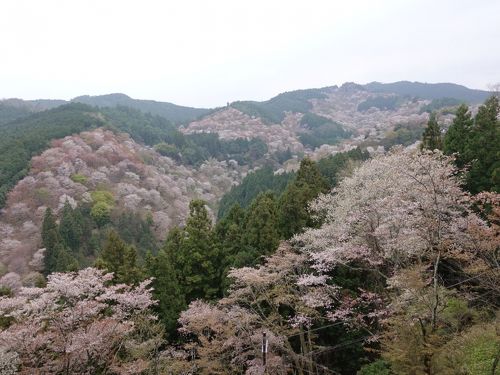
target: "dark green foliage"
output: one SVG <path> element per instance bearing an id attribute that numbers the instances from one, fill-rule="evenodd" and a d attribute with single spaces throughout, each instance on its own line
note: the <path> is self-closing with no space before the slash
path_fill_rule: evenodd
<path id="1" fill-rule="evenodd" d="M 454 107 L 458 106 L 462 103 L 460 100 L 453 98 L 442 98 L 438 99 L 433 99 L 430 103 L 426 105 L 421 108 L 420 113 L 426 112 L 431 113 L 439 110 L 446 109 L 448 109 L 446 111 L 442 111 L 440 112 L 447 113 L 451 113 L 451 108 Z"/>
<path id="2" fill-rule="evenodd" d="M 473 103 L 479 103 L 485 100 L 491 93 L 486 91 L 471 89 L 460 85 L 448 83 L 438 83 L 434 84 L 426 83 L 403 81 L 398 82 L 383 84 L 385 83 L 373 82 L 362 86 L 368 91 L 373 92 L 393 93 L 402 96 L 418 97 L 425 99 L 455 98 L 461 101 Z"/>
<path id="3" fill-rule="evenodd" d="M 2 136 L 0 140 L 0 207 L 4 206 L 7 192 L 27 173 L 30 159 L 47 148 L 51 140 L 83 131 L 95 127 L 101 126 L 105 123 L 96 115 L 95 110 L 82 104 L 70 104 L 50 110 L 38 113 L 26 118 L 21 119 L 2 126 Z"/>
<path id="4" fill-rule="evenodd" d="M 151 100 L 143 100 L 133 99 L 124 94 L 112 94 L 96 96 L 82 96 L 74 98 L 72 101 L 99 107 L 127 107 L 139 110 L 144 113 L 149 113 L 155 116 L 160 116 L 174 123 L 184 123 L 194 120 L 203 115 L 208 114 L 211 110 L 200 108 L 196 108 L 180 106 L 166 102 L 159 102 Z"/>
<path id="5" fill-rule="evenodd" d="M 112 219 L 112 224 L 116 229 L 120 237 L 128 244 L 130 244 L 137 248 L 140 256 L 142 257 L 149 251 L 156 253 L 158 246 L 153 231 L 153 227 L 154 223 L 151 214 L 144 219 L 137 213 L 130 211 L 126 211 L 116 216 L 118 217 Z"/>
<path id="6" fill-rule="evenodd" d="M 249 206 L 252 201 L 262 192 L 271 191 L 278 195 L 280 195 L 285 189 L 289 181 L 296 175 L 292 173 L 274 174 L 274 173 L 271 167 L 265 167 L 254 172 L 250 173 L 244 178 L 240 184 L 234 187 L 227 193 L 223 196 L 219 204 L 218 218 L 221 219 L 228 213 L 230 208 L 236 203 L 245 208 Z"/>
<path id="7" fill-rule="evenodd" d="M 440 127 L 437 121 L 435 113 L 431 113 L 427 126 L 424 131 L 422 137 L 421 149 L 434 150 L 442 150 L 442 137 Z"/>
<path id="8" fill-rule="evenodd" d="M 360 103 L 357 108 L 357 111 L 361 112 L 366 111 L 373 107 L 377 108 L 380 110 L 395 110 L 399 106 L 400 98 L 397 96 L 374 96 L 376 97 L 371 97 Z"/>
<path id="9" fill-rule="evenodd" d="M 126 244 L 115 231 L 110 231 L 106 243 L 99 256 L 96 262 L 98 267 L 114 273 L 114 281 L 117 283 L 133 284 L 138 282 L 143 278 L 142 271 L 137 263 L 137 253 L 134 247 Z"/>
<path id="10" fill-rule="evenodd" d="M 29 109 L 23 106 L 18 106 L 10 105 L 6 102 L 0 101 L 0 126 L 16 120 L 30 116 L 33 113 Z"/>
<path id="11" fill-rule="evenodd" d="M 252 263 L 256 260 L 248 256 L 243 240 L 245 219 L 245 210 L 240 205 L 236 203 L 231 208 L 226 216 L 218 222 L 214 230 L 217 242 L 221 253 L 222 267 L 222 274 L 225 275 L 230 267 L 241 267 Z M 226 280 L 223 276 L 223 282 Z"/>
<path id="12" fill-rule="evenodd" d="M 69 203 L 65 202 L 62 212 L 62 214 L 59 225 L 59 231 L 62 241 L 66 247 L 70 248 L 71 250 L 75 251 L 79 248 L 82 235 L 81 226 L 76 217 L 75 212 Z"/>
<path id="13" fill-rule="evenodd" d="M 317 166 L 321 174 L 330 188 L 336 186 L 342 177 L 343 172 L 350 169 L 361 162 L 369 158 L 369 153 L 358 148 L 346 152 L 338 153 L 329 157 L 321 159 L 317 162 Z"/>
<path id="14" fill-rule="evenodd" d="M 391 375 L 392 373 L 390 370 L 389 364 L 383 360 L 378 360 L 376 361 L 363 366 L 357 373 L 357 375 Z"/>
<path id="15" fill-rule="evenodd" d="M 321 116 L 311 113 L 306 113 L 301 120 L 301 126 L 305 127 L 307 131 L 299 135 L 300 140 L 303 145 L 314 149 L 324 144 L 328 144 L 332 145 L 337 143 L 341 139 L 346 138 L 350 133 L 344 130 L 344 128 L 339 124 Z"/>
<path id="16" fill-rule="evenodd" d="M 105 108 L 101 109 L 101 113 L 103 113 L 109 121 L 109 124 L 120 131 L 130 134 L 132 138 L 138 142 L 150 145 L 157 144 L 170 137 L 174 137 L 177 131 L 173 124 L 164 118 L 146 113 L 127 107 L 120 106 L 116 108 Z"/>
<path id="17" fill-rule="evenodd" d="M 243 242 L 247 248 L 244 250 L 251 253 L 246 258 L 249 260 L 256 260 L 259 256 L 268 255 L 275 251 L 279 243 L 280 238 L 278 230 L 278 213 L 276 201 L 273 194 L 270 192 L 259 194 L 249 207 L 246 213 L 244 225 Z"/>
<path id="18" fill-rule="evenodd" d="M 174 242 L 168 245 L 174 247 L 177 243 L 180 248 L 170 251 L 174 254 L 174 263 L 175 267 L 180 273 L 180 281 L 187 301 L 191 301 L 198 298 L 213 298 L 220 294 L 220 280 L 218 276 L 218 264 L 220 260 L 218 252 L 212 231 L 212 224 L 205 206 L 205 202 L 198 200 L 193 200 L 190 204 L 190 213 L 184 229 L 177 235 L 173 238 L 178 242 Z"/>
<path id="19" fill-rule="evenodd" d="M 475 119 L 473 128 L 469 139 L 468 152 L 465 153 L 465 157 L 472 163 L 467 177 L 467 188 L 472 193 L 478 193 L 485 190 L 500 192 L 500 122 L 498 118 L 500 111 L 499 98 L 492 95 L 479 109 Z"/>
<path id="20" fill-rule="evenodd" d="M 458 167 L 467 167 L 468 171 L 466 175 L 466 189 L 475 194 L 484 191 L 500 191 L 500 122 L 498 118 L 500 111 L 499 101 L 497 97 L 491 96 L 479 109 L 473 120 L 466 106 L 461 106 L 457 111 L 457 115 L 444 138 L 444 152 L 448 154 L 458 153 L 456 163 Z"/>
<path id="21" fill-rule="evenodd" d="M 424 129 L 423 125 L 417 124 L 397 124 L 394 128 L 386 133 L 384 138 L 383 138 L 380 143 L 387 151 L 394 146 L 397 145 L 409 146 L 419 140 L 421 140 Z"/>
<path id="22" fill-rule="evenodd" d="M 156 257 L 150 253 L 146 256 L 145 265 L 147 276 L 153 278 L 153 298 L 158 301 L 155 309 L 165 327 L 166 332 L 170 335 L 175 334 L 175 331 L 180 312 L 184 310 L 187 305 L 182 291 L 182 287 L 179 281 L 180 277 L 178 272 L 174 266 L 174 254 L 171 253 L 167 245 L 165 248 L 159 251 Z M 171 239 L 167 238 L 166 245 L 170 243 Z M 175 235 L 172 230 L 172 235 Z"/>
<path id="23" fill-rule="evenodd" d="M 315 99 L 320 99 L 326 97 L 325 89 L 311 89 L 307 90 L 297 90 L 280 94 L 267 101 L 262 102 L 248 101 L 240 101 L 232 103 L 231 106 L 251 116 L 261 117 L 266 122 L 272 124 L 281 123 L 285 116 L 285 111 L 305 113 L 312 109 L 312 105 L 308 100 Z"/>
<path id="24" fill-rule="evenodd" d="M 455 117 L 452 124 L 449 128 L 444 137 L 443 152 L 449 155 L 456 153 L 456 163 L 459 168 L 464 168 L 467 158 L 468 144 L 474 122 L 467 106 L 464 104 L 457 109 Z"/>
<path id="25" fill-rule="evenodd" d="M 57 224 L 50 208 L 48 208 L 45 213 L 44 219 L 42 225 L 42 244 L 45 248 L 44 261 L 44 273 L 47 275 L 53 272 L 61 272 L 70 271 L 78 269 L 78 263 L 66 246 L 62 238 Z"/>
<path id="26" fill-rule="evenodd" d="M 45 249 L 44 260 L 44 268 L 45 274 L 49 274 L 55 269 L 56 255 L 56 246 L 62 241 L 60 237 L 55 219 L 50 208 L 46 208 L 45 214 L 42 225 L 42 230 L 41 234 L 42 240 L 42 245 Z"/>
<path id="27" fill-rule="evenodd" d="M 314 223 L 307 210 L 307 204 L 321 193 L 327 192 L 328 188 L 328 184 L 321 174 L 315 162 L 307 158 L 302 160 L 300 167 L 295 180 L 290 183 L 282 195 L 279 201 L 279 226 L 280 232 L 283 238 L 287 239 L 300 232 L 305 227 L 312 227 Z"/>

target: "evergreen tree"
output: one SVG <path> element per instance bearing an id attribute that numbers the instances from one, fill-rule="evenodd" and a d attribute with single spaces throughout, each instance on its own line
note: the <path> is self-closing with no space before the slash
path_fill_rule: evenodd
<path id="1" fill-rule="evenodd" d="M 259 194 L 257 198 L 251 204 L 246 214 L 245 220 L 243 240 L 248 249 L 244 250 L 249 254 L 245 257 L 245 261 L 252 260 L 253 264 L 261 255 L 268 255 L 275 251 L 279 243 L 280 239 L 278 229 L 277 205 L 273 194 L 269 192 Z"/>
<path id="2" fill-rule="evenodd" d="M 227 274 L 230 268 L 235 267 L 241 267 L 248 266 L 254 263 L 253 255 L 248 251 L 248 247 L 243 242 L 245 212 L 237 202 L 231 208 L 227 215 L 221 220 L 217 224 L 215 228 L 215 233 L 217 245 L 221 252 L 220 283 L 225 291 L 228 286 Z"/>
<path id="3" fill-rule="evenodd" d="M 442 149 L 442 141 L 440 128 L 438 123 L 436 117 L 435 113 L 431 113 L 426 129 L 424 131 L 422 138 L 421 149 L 425 149 L 432 150 L 438 149 L 438 150 Z"/>
<path id="4" fill-rule="evenodd" d="M 46 250 L 44 256 L 44 274 L 47 275 L 53 272 L 58 272 L 73 271 L 78 269 L 78 263 L 74 257 L 70 253 L 66 247 L 61 237 L 59 228 L 57 224 L 50 208 L 47 208 L 45 212 L 44 219 L 42 225 L 42 244 Z"/>
<path id="5" fill-rule="evenodd" d="M 189 207 L 190 212 L 182 238 L 179 251 L 176 257 L 176 265 L 182 276 L 182 283 L 185 293 L 187 302 L 200 298 L 204 298 L 208 299 L 213 298 L 220 294 L 220 285 L 217 271 L 220 263 L 219 254 L 212 231 L 212 223 L 205 205 L 205 202 L 201 200 L 192 200 Z"/>
<path id="6" fill-rule="evenodd" d="M 133 246 L 127 246 L 123 240 L 118 235 L 115 231 L 110 231 L 105 245 L 99 257 L 96 261 L 96 265 L 100 268 L 103 268 L 110 272 L 113 272 L 115 276 L 114 281 L 117 283 L 122 283 L 133 284 L 139 282 L 142 278 L 142 274 L 140 269 L 137 264 L 137 252 Z"/>
<path id="7" fill-rule="evenodd" d="M 443 152 L 448 155 L 455 153 L 457 153 L 456 160 L 456 165 L 460 168 L 464 167 L 467 162 L 469 161 L 470 155 L 468 155 L 469 149 L 470 138 L 473 125 L 473 120 L 466 104 L 462 104 L 457 110 L 456 115 L 452 124 L 445 135 L 443 145 Z"/>
<path id="8" fill-rule="evenodd" d="M 44 271 L 45 275 L 52 273 L 56 268 L 57 254 L 57 250 L 62 241 L 59 234 L 58 228 L 53 215 L 51 208 L 47 208 L 44 217 L 42 225 L 42 231 L 41 235 L 42 239 L 42 244 L 45 249 L 44 260 Z"/>
<path id="9" fill-rule="evenodd" d="M 484 191 L 500 191 L 500 122 L 498 118 L 500 111 L 499 98 L 493 95 L 480 107 L 476 116 L 471 136 L 467 155 L 471 163 L 471 167 L 467 177 L 467 187 L 470 192 L 475 194 Z"/>
<path id="10" fill-rule="evenodd" d="M 179 274 L 174 264 L 173 256 L 167 248 L 162 248 L 155 258 L 150 252 L 146 256 L 146 268 L 148 277 L 153 277 L 153 296 L 158 302 L 155 308 L 166 329 L 167 335 L 173 335 L 176 331 L 177 321 L 181 312 L 186 308 L 186 302 L 179 281 Z M 166 247 L 169 242 L 168 238 L 164 246 Z"/>
<path id="11" fill-rule="evenodd" d="M 59 227 L 59 232 L 64 243 L 68 247 L 74 252 L 78 250 L 80 245 L 80 241 L 82 234 L 81 227 L 77 223 L 75 219 L 75 213 L 68 201 L 66 201 L 63 208 L 60 222 Z"/>
<path id="12" fill-rule="evenodd" d="M 280 199 L 279 204 L 279 228 L 282 236 L 287 239 L 298 233 L 305 227 L 311 227 L 315 224 L 311 218 L 307 210 L 308 203 L 320 194 L 328 191 L 328 185 L 318 169 L 317 164 L 310 159 L 306 158 L 301 161 L 300 167 L 295 180 L 286 189 Z"/>
<path id="13" fill-rule="evenodd" d="M 71 253 L 69 249 L 62 243 L 57 243 L 53 251 L 54 257 L 53 268 L 51 272 L 61 272 L 76 271 L 80 268 L 77 260 Z"/>

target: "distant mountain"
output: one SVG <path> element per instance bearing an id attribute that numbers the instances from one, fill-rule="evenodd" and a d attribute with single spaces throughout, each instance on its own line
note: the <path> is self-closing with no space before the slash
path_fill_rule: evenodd
<path id="1" fill-rule="evenodd" d="M 150 100 L 144 100 L 134 99 L 124 94 L 118 93 L 104 95 L 94 96 L 83 95 L 72 99 L 72 102 L 78 102 L 97 107 L 111 107 L 124 106 L 140 110 L 140 111 L 163 117 L 176 124 L 188 122 L 196 119 L 210 112 L 210 109 L 187 107 L 181 106 L 166 102 L 161 102 Z"/>
<path id="2" fill-rule="evenodd" d="M 231 107 L 236 109 L 251 116 L 256 116 L 261 117 L 266 123 L 279 123 L 285 118 L 285 112 L 295 112 L 306 113 L 312 108 L 311 99 L 320 99 L 325 98 L 327 93 L 336 87 L 321 88 L 298 90 L 282 93 L 266 101 L 259 102 L 255 101 L 239 101 L 231 103 Z"/>
<path id="3" fill-rule="evenodd" d="M 6 99 L 0 101 L 0 126 L 19 119 L 25 118 L 36 112 L 39 112 L 57 107 L 66 103 L 64 100 L 47 100 L 43 99 L 37 100 L 25 100 L 12 98 L 14 99 Z"/>
<path id="4" fill-rule="evenodd" d="M 471 89 L 464 86 L 451 83 L 425 83 L 405 81 L 398 81 L 400 82 L 388 83 L 372 82 L 362 86 L 365 89 L 370 92 L 379 93 L 392 93 L 404 96 L 412 96 L 424 99 L 431 99 L 452 98 L 471 103 L 480 103 L 490 96 L 491 92 L 481 90 Z"/>

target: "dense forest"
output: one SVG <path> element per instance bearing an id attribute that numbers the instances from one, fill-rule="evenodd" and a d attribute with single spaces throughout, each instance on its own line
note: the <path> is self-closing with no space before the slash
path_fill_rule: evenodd
<path id="1" fill-rule="evenodd" d="M 2 125 L 2 137 L 0 141 L 0 209 L 5 203 L 7 192 L 28 172 L 30 159 L 49 147 L 52 140 L 104 126 L 116 132 L 126 132 L 136 141 L 153 147 L 161 154 L 188 165 L 199 165 L 204 161 L 211 158 L 222 160 L 234 159 L 242 165 L 252 165 L 267 153 L 267 145 L 259 139 L 220 140 L 217 134 L 200 134 L 184 135 L 170 122 L 162 117 L 144 113 L 132 108 L 124 107 L 98 109 L 77 103 L 73 103 L 42 112 L 33 114 Z"/>
<path id="2" fill-rule="evenodd" d="M 67 203 L 57 212 L 46 208 L 40 233 L 43 250 L 38 260 L 45 271 L 29 287 L 9 288 L 5 280 L 0 292 L 0 373 L 107 374 L 336 374 L 356 375 L 437 374 L 491 375 L 500 372 L 499 310 L 500 260 L 500 106 L 497 96 L 488 98 L 474 116 L 465 104 L 458 106 L 451 126 L 442 130 L 436 111 L 457 102 L 433 102 L 425 129 L 398 127 L 385 144 L 391 150 L 371 155 L 360 147 L 317 160 L 303 157 L 296 172 L 274 172 L 275 160 L 262 161 L 269 149 L 260 139 L 220 139 L 217 134 L 183 134 L 167 119 L 126 107 L 96 108 L 80 104 L 70 104 L 4 124 L 5 132 L 0 144 L 0 181 L 4 194 L 26 173 L 32 156 L 44 150 L 52 140 L 99 126 L 129 134 L 133 139 L 184 165 L 196 165 L 207 159 L 235 160 L 242 165 L 265 165 L 252 172 L 222 198 L 215 222 L 204 200 L 192 199 L 185 224 L 173 227 L 159 240 L 153 234 L 153 219 L 126 211 L 114 212 L 115 198 L 104 187 L 91 192 L 88 202 Z M 304 91 L 285 93 L 257 107 L 253 101 L 231 104 L 274 123 L 281 122 L 283 111 L 310 111 L 306 101 L 323 93 Z M 346 135 L 342 126 L 322 116 L 306 112 L 299 125 L 309 131 L 311 145 L 328 143 Z M 384 100 L 365 104 L 383 109 L 394 104 Z M 420 136 L 420 147 L 404 148 Z M 71 174 L 71 178 L 85 184 L 85 176 Z M 260 351 L 264 334 L 267 352 Z"/>

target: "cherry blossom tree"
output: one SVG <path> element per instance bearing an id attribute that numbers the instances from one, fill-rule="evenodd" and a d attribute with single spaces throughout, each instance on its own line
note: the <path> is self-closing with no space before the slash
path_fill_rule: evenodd
<path id="1" fill-rule="evenodd" d="M 20 359 L 19 373 L 24 374 L 42 373 L 53 374 L 92 374 L 102 372 L 121 374 L 139 374 L 147 369 L 161 342 L 162 333 L 149 309 L 153 304 L 148 280 L 135 287 L 124 285 L 110 285 L 113 275 L 93 268 L 88 268 L 75 273 L 55 273 L 48 276 L 46 288 L 21 288 L 14 297 L 0 299 L 0 313 L 7 328 L 0 332 L 0 347 L 3 353 L 11 353 Z"/>
<path id="2" fill-rule="evenodd" d="M 439 315 L 443 312 L 452 296 L 449 289 L 476 277 L 480 273 L 494 270 L 498 273 L 498 264 L 493 255 L 498 248 L 498 237 L 495 242 L 495 229 L 480 218 L 471 208 L 473 202 L 470 196 L 461 189 L 461 183 L 452 164 L 452 159 L 438 152 L 425 151 L 419 152 L 397 148 L 385 155 L 379 155 L 366 162 L 349 177 L 345 179 L 330 193 L 321 196 L 311 204 L 311 210 L 324 224 L 318 229 L 311 229 L 294 238 L 294 243 L 312 257 L 315 269 L 324 274 L 330 274 L 343 267 L 371 270 L 381 275 L 386 281 L 381 287 L 389 286 L 389 290 L 380 289 L 391 302 L 386 311 L 402 318 L 399 325 L 392 324 L 392 342 L 402 331 L 402 327 L 415 326 L 419 345 L 428 346 L 443 321 Z M 332 319 L 352 320 L 351 310 L 340 307 L 329 314 Z M 431 374 L 432 353 L 425 349 L 422 353 L 422 372 Z M 369 296 L 373 302 L 376 298 L 373 291 L 360 294 L 357 300 L 358 307 L 363 305 L 362 296 Z"/>

